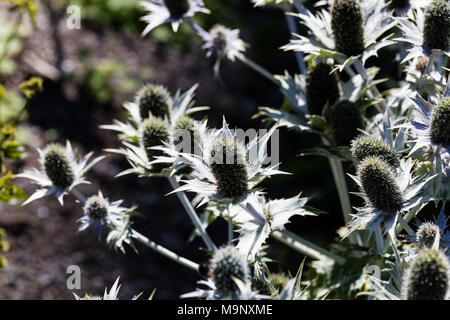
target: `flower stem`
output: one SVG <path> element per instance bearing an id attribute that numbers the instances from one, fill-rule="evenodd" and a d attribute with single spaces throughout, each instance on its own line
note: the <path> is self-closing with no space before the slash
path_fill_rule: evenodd
<path id="1" fill-rule="evenodd" d="M 240 60 L 243 63 L 255 71 L 263 76 L 277 85 L 279 85 L 279 81 L 273 77 L 271 73 L 261 66 L 245 56 L 245 55 L 239 53 L 239 54 L 236 55 L 236 58 Z"/>
<path id="2" fill-rule="evenodd" d="M 335 261 L 340 264 L 344 263 L 345 259 L 325 249 L 310 242 L 287 230 L 281 231 L 276 231 L 271 234 L 273 238 L 281 242 L 295 250 L 300 252 L 314 259 L 319 260 L 324 257 L 327 257 Z"/>
<path id="3" fill-rule="evenodd" d="M 198 271 L 199 267 L 197 263 L 191 261 L 157 244 L 138 232 L 132 229 L 132 237 L 144 245 L 150 248 L 164 256 L 182 265 L 195 271 Z"/>
<path id="4" fill-rule="evenodd" d="M 206 230 L 187 197 L 184 192 L 177 192 L 176 194 L 189 216 L 191 220 L 199 232 L 202 238 L 209 250 L 213 251 L 217 251 L 217 248 L 209 236 Z M 180 186 L 178 182 L 174 176 L 168 178 L 171 185 L 174 190 L 179 188 Z"/>
<path id="5" fill-rule="evenodd" d="M 295 21 L 293 16 L 288 14 L 288 12 L 285 8 L 284 11 L 286 20 L 289 30 L 290 34 L 296 34 L 298 33 L 298 29 Z M 301 74 L 305 75 L 307 71 L 302 52 L 296 50 L 295 54 L 297 61 Z"/>
<path id="6" fill-rule="evenodd" d="M 308 15 L 308 12 L 305 7 L 300 1 L 301 0 L 294 0 L 294 5 L 298 12 L 302 13 L 303 14 Z"/>
<path id="7" fill-rule="evenodd" d="M 368 80 L 369 76 L 364 66 L 360 60 L 359 59 L 355 61 L 354 61 L 353 65 L 357 71 L 363 78 L 364 80 Z M 381 96 L 381 94 L 376 86 L 372 86 L 367 92 L 370 99 L 371 98 Z M 379 101 L 381 102 L 376 105 L 379 112 L 384 113 L 384 109 L 385 111 L 387 108 L 387 104 L 383 101 Z"/>
<path id="8" fill-rule="evenodd" d="M 411 235 L 415 235 L 415 232 L 413 230 L 400 214 L 398 215 L 399 217 L 399 221 L 400 223 L 410 236 Z"/>
<path id="9" fill-rule="evenodd" d="M 384 248 L 383 239 L 380 226 L 379 223 L 375 228 L 375 234 L 377 249 L 379 254 L 383 254 L 384 252 Z"/>

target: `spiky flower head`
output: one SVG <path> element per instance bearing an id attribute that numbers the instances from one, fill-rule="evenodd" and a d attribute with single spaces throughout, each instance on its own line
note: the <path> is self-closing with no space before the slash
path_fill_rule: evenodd
<path id="1" fill-rule="evenodd" d="M 350 101 L 346 100 L 341 100 L 332 106 L 329 118 L 334 134 L 336 145 L 341 146 L 348 146 L 353 139 L 359 134 L 358 129 L 364 129 L 364 123 L 361 115 L 361 111 L 356 104 Z"/>
<path id="2" fill-rule="evenodd" d="M 332 27 L 335 43 L 335 49 L 349 57 L 352 56 L 356 56 L 360 54 L 364 51 L 364 39 L 362 23 L 363 23 L 360 4 L 358 0 L 334 0 L 331 11 L 332 21 Z"/>
<path id="3" fill-rule="evenodd" d="M 152 84 L 148 84 L 140 89 L 136 97 L 136 102 L 138 105 L 141 118 L 145 119 L 149 117 L 149 111 L 153 116 L 163 118 L 169 114 L 169 109 L 172 102 L 172 99 L 167 89 L 162 86 Z"/>
<path id="4" fill-rule="evenodd" d="M 62 188 L 66 188 L 70 186 L 73 182 L 75 177 L 74 172 L 64 148 L 57 144 L 51 144 L 46 147 L 43 153 L 44 153 L 44 169 L 46 174 L 53 184 L 57 187 Z"/>
<path id="5" fill-rule="evenodd" d="M 417 71 L 418 71 L 423 74 L 425 71 L 429 61 L 429 57 L 425 56 L 421 56 L 423 57 L 418 58 L 415 66 Z"/>
<path id="6" fill-rule="evenodd" d="M 163 0 L 172 17 L 177 18 L 181 18 L 184 14 L 188 12 L 189 8 L 189 1 L 187 0 Z"/>
<path id="7" fill-rule="evenodd" d="M 431 139 L 433 143 L 437 144 L 450 145 L 450 97 L 445 97 L 432 109 L 431 126 L 430 125 L 431 133 Z"/>
<path id="8" fill-rule="evenodd" d="M 214 142 L 211 150 L 210 159 L 211 159 L 210 166 L 217 183 L 217 190 L 220 195 L 226 198 L 232 198 L 239 197 L 247 191 L 248 187 L 248 177 L 247 166 L 244 153 L 241 146 L 234 139 L 219 139 Z"/>
<path id="9" fill-rule="evenodd" d="M 445 254 L 438 250 L 432 249 L 422 249 L 412 262 L 410 267 L 406 274 L 404 282 L 404 295 L 407 300 L 442 300 L 446 298 L 447 293 L 449 286 L 449 263 Z"/>
<path id="10" fill-rule="evenodd" d="M 406 7 L 410 5 L 410 1 L 408 0 L 385 0 L 385 3 L 388 3 L 390 8 L 393 9 L 401 9 Z"/>
<path id="11" fill-rule="evenodd" d="M 353 156 L 357 162 L 360 162 L 369 156 L 377 156 L 386 162 L 393 167 L 397 166 L 399 162 L 393 149 L 383 141 L 379 139 L 375 138 L 371 136 L 360 136 L 352 141 L 351 146 L 351 151 Z"/>
<path id="12" fill-rule="evenodd" d="M 449 49 L 450 39 L 450 3 L 446 0 L 435 0 L 430 4 L 425 13 L 424 29 L 423 31 L 424 47 L 428 50 L 438 49 L 441 50 L 446 51 Z"/>
<path id="13" fill-rule="evenodd" d="M 163 151 L 150 149 L 152 147 L 158 146 L 163 144 L 163 142 L 170 142 L 170 136 L 168 128 L 165 122 L 161 119 L 153 117 L 145 120 L 143 124 L 142 137 L 142 144 L 145 149 L 147 156 L 149 162 L 155 160 L 155 157 L 162 156 L 164 155 Z M 158 163 L 153 166 L 156 172 L 160 172 L 166 165 Z"/>
<path id="14" fill-rule="evenodd" d="M 84 210 L 87 215 L 93 220 L 97 221 L 101 221 L 107 217 L 109 204 L 107 200 L 101 196 L 97 195 L 93 195 L 87 199 L 84 206 Z"/>
<path id="15" fill-rule="evenodd" d="M 434 223 L 430 222 L 426 222 L 421 224 L 417 232 L 416 233 L 416 241 L 419 245 L 421 247 L 426 248 L 430 248 L 432 247 L 437 236 L 440 236 L 441 231 L 439 227 L 439 226 Z"/>
<path id="16" fill-rule="evenodd" d="M 308 72 L 306 92 L 307 92 L 307 99 L 309 112 L 312 114 L 321 115 L 326 102 L 332 105 L 339 99 L 339 91 L 337 77 L 335 73 L 331 74 L 332 66 L 324 62 L 319 62 L 312 65 Z"/>
<path id="17" fill-rule="evenodd" d="M 199 133 L 196 127 L 195 123 L 193 119 L 187 116 L 182 116 L 175 123 L 173 136 L 174 138 L 174 144 L 176 147 L 182 143 L 187 134 L 190 140 L 190 150 L 183 150 L 183 152 L 194 153 L 196 141 L 199 137 Z"/>
<path id="18" fill-rule="evenodd" d="M 378 157 L 369 156 L 362 161 L 358 169 L 358 174 L 361 184 L 362 190 L 374 208 L 389 213 L 397 213 L 402 207 L 403 202 L 400 190 L 396 182 L 395 177 L 393 172 L 387 163 Z"/>
<path id="19" fill-rule="evenodd" d="M 212 279 L 218 291 L 226 296 L 233 296 L 239 293 L 239 289 L 233 278 L 237 278 L 245 283 L 249 281 L 249 268 L 245 257 L 233 246 L 225 246 L 216 251 L 211 261 L 211 271 Z"/>

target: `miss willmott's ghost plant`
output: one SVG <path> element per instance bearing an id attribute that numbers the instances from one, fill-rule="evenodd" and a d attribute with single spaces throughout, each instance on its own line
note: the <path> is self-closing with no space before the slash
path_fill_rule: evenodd
<path id="1" fill-rule="evenodd" d="M 167 179 L 172 189 L 168 196 L 177 196 L 195 228 L 194 237 L 200 237 L 209 256 L 207 261 L 193 262 L 157 244 L 134 229 L 133 221 L 137 207 L 122 206 L 123 200 L 111 201 L 100 189 L 85 196 L 77 186 L 88 182 L 86 174 L 103 156 L 90 160 L 92 152 L 79 160 L 68 141 L 65 147 L 53 143 L 39 151 L 41 168 L 17 174 L 17 178 L 26 178 L 41 186 L 24 204 L 55 193 L 62 206 L 64 195 L 73 195 L 80 206 L 79 232 L 93 226 L 100 239 L 105 233 L 107 244 L 125 254 L 127 245 L 137 252 L 137 243 L 154 250 L 175 262 L 199 274 L 198 289 L 181 296 L 185 298 L 226 299 L 351 299 L 357 296 L 391 300 L 449 299 L 449 254 L 448 201 L 450 197 L 450 89 L 448 70 L 450 14 L 449 2 L 442 0 L 379 1 L 375 0 L 318 0 L 309 12 L 299 0 L 285 1 L 251 0 L 253 4 L 266 10 L 284 9 L 292 38 L 282 49 L 295 52 L 300 71 L 288 70 L 282 75 L 274 75 L 246 55 L 248 45 L 240 37 L 240 31 L 217 23 L 208 32 L 191 19 L 195 14 L 210 12 L 200 0 L 146 0 L 141 4 L 147 14 L 141 19 L 147 23 L 143 36 L 163 23 L 171 23 L 175 32 L 183 21 L 200 40 L 207 57 L 216 58 L 215 73 L 220 74 L 219 63 L 243 63 L 280 91 L 284 99 L 283 105 L 262 107 L 255 114 L 255 118 L 261 117 L 267 130 L 249 137 L 223 120 L 221 128 L 210 128 L 204 113 L 209 107 L 195 106 L 194 94 L 199 85 L 173 95 L 169 89 L 156 83 L 147 83 L 137 92 L 134 101 L 124 103 L 126 118 L 100 127 L 117 133 L 118 147 L 104 150 L 125 157 L 130 166 L 116 176 L 132 174 L 142 178 Z M 304 133 L 318 136 L 317 146 L 295 153 L 300 156 L 314 155 L 328 157 L 345 224 L 338 232 L 340 238 L 328 248 L 312 243 L 289 229 L 289 222 L 316 216 L 323 211 L 308 206 L 311 197 L 300 193 L 273 200 L 264 188 L 272 175 L 284 180 L 287 173 L 274 155 L 281 127 L 292 129 L 304 139 Z M 273 250 L 273 240 L 307 256 L 294 277 L 282 269 L 285 262 Z M 364 67 L 368 59 L 383 55 L 386 47 L 395 53 L 390 64 L 402 71 L 401 80 L 380 78 L 380 59 L 373 59 L 370 68 Z M 208 227 L 216 220 L 223 220 L 227 243 L 220 243 L 210 235 Z M 88 295 L 80 299 L 117 299 L 120 286 L 117 281 L 103 296 Z M 368 276 L 366 271 L 375 265 L 383 272 L 378 276 Z M 350 193 L 360 196 L 363 201 L 362 207 L 351 202 Z M 301 25 L 300 32 L 293 28 L 296 22 Z M 192 194 L 192 201 L 184 192 Z M 307 190 L 303 194 L 315 195 Z"/>

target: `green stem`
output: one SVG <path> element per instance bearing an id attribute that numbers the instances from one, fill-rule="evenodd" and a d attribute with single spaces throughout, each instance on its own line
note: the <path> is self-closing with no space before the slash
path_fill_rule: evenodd
<path id="1" fill-rule="evenodd" d="M 132 229 L 132 237 L 144 245 L 166 257 L 190 269 L 198 272 L 199 266 L 198 264 L 178 255 L 175 253 L 150 240 L 138 232 Z"/>
<path id="2" fill-rule="evenodd" d="M 281 242 L 295 250 L 300 252 L 314 259 L 320 260 L 324 257 L 327 257 L 335 261 L 340 264 L 344 263 L 345 259 L 307 240 L 306 240 L 291 232 L 286 230 L 281 231 L 276 231 L 271 234 L 273 238 Z"/>
<path id="3" fill-rule="evenodd" d="M 189 216 L 194 225 L 197 229 L 199 233 L 209 250 L 213 251 L 217 251 L 217 248 L 209 236 L 206 230 L 187 197 L 184 192 L 176 192 L 177 197 L 178 197 Z M 168 178 L 171 185 L 174 190 L 179 188 L 180 186 L 178 182 L 174 176 Z"/>

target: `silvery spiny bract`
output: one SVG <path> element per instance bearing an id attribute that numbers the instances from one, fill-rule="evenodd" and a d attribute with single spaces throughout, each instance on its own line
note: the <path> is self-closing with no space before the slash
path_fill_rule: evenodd
<path id="1" fill-rule="evenodd" d="M 361 136 L 352 141 L 351 146 L 351 151 L 353 155 L 357 162 L 361 162 L 366 158 L 370 156 L 376 156 L 383 160 L 394 168 L 398 165 L 398 160 L 394 150 L 382 140 L 375 138 L 371 136 Z"/>
<path id="2" fill-rule="evenodd" d="M 426 10 L 425 15 L 424 28 L 423 33 L 424 41 L 424 45 L 427 50 L 440 49 L 438 50 L 446 51 L 449 49 L 450 39 L 450 5 L 447 0 L 434 0 L 429 6 Z"/>
<path id="3" fill-rule="evenodd" d="M 346 100 L 341 100 L 333 105 L 330 112 L 329 116 L 329 120 L 331 124 L 333 131 L 335 141 L 337 146 L 349 146 L 351 141 L 357 136 L 359 132 L 358 129 L 364 129 L 364 122 L 362 117 L 361 112 L 357 105 L 353 102 Z"/>
<path id="4" fill-rule="evenodd" d="M 442 300 L 446 298 L 449 287 L 449 282 L 450 278 L 448 258 L 441 251 L 433 249 L 422 249 L 412 262 L 405 276 L 403 293 L 406 300 Z"/>
<path id="5" fill-rule="evenodd" d="M 142 88 L 138 91 L 136 98 L 136 103 L 138 104 L 139 108 L 140 115 L 142 119 L 148 118 L 150 113 L 154 116 L 163 118 L 169 115 L 170 106 L 172 103 L 172 99 L 168 91 L 164 87 L 157 85 L 151 84 L 147 84 Z"/>
<path id="6" fill-rule="evenodd" d="M 233 296 L 238 294 L 239 290 L 234 278 L 236 278 L 244 282 L 248 282 L 250 274 L 247 262 L 244 256 L 233 246 L 227 246 L 217 250 L 213 256 L 211 262 L 211 276 L 217 290 L 225 296 Z"/>
<path id="7" fill-rule="evenodd" d="M 335 42 L 335 46 L 336 50 L 343 53 L 348 56 L 356 56 L 362 53 L 364 49 L 364 45 L 361 7 L 358 0 L 335 0 L 331 10 L 332 22 L 332 26 Z"/>
<path id="8" fill-rule="evenodd" d="M 336 73 L 332 73 L 332 67 L 330 64 L 323 62 L 319 62 L 312 65 L 308 71 L 307 83 L 306 88 L 308 108 L 311 114 L 322 115 L 325 104 L 333 105 L 339 99 L 339 88 Z"/>

